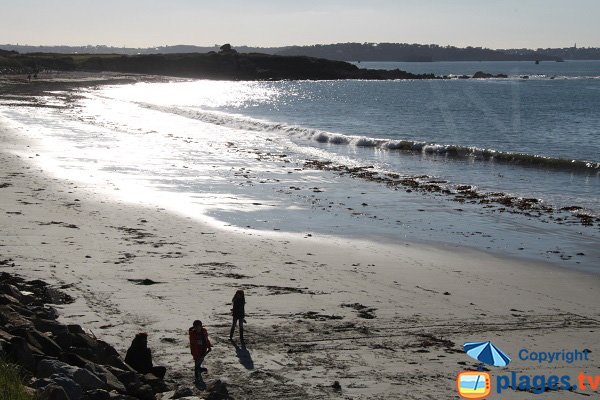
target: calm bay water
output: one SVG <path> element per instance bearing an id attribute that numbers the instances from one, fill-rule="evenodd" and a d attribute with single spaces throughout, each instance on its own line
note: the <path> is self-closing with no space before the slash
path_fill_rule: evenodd
<path id="1" fill-rule="evenodd" d="M 424 181 L 439 182 L 453 194 L 460 185 L 469 185 L 480 193 L 500 192 L 517 197 L 535 198 L 556 210 L 562 207 L 579 206 L 592 216 L 600 212 L 600 78 L 600 62 L 528 63 L 361 63 L 361 67 L 390 68 L 449 75 L 471 74 L 477 70 L 510 75 L 509 79 L 401 81 L 247 82 L 182 81 L 115 86 L 83 91 L 72 109 L 32 109 L 0 104 L 0 116 L 18 129 L 22 129 L 47 150 L 39 162 L 57 174 L 97 184 L 139 200 L 151 201 L 195 217 L 202 215 L 223 224 L 252 229 L 320 233 L 400 242 L 408 240 L 471 246 L 500 253 L 550 261 L 567 266 L 596 270 L 600 257 L 597 222 L 592 226 L 520 213 L 506 212 L 480 204 L 458 203 L 449 195 L 392 189 L 384 184 L 330 171 L 303 168 L 307 160 L 329 161 L 342 168 L 373 166 L 372 171 Z"/>
<path id="2" fill-rule="evenodd" d="M 370 62 L 354 63 L 362 68 L 379 69 L 399 69 L 417 73 L 433 73 L 438 76 L 451 75 L 466 75 L 471 76 L 478 71 L 494 74 L 505 74 L 511 77 L 520 77 L 526 75 L 532 78 L 596 78 L 600 77 L 600 69 L 598 60 L 568 60 L 564 62 L 543 61 L 538 64 L 531 62 L 511 61 L 501 62 L 487 61 L 473 62 L 469 61 L 461 62 Z"/>

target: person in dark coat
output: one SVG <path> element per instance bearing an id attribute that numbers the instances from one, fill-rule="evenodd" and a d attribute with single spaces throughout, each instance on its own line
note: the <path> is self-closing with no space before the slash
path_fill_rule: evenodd
<path id="1" fill-rule="evenodd" d="M 240 340 L 244 343 L 243 332 L 243 324 L 245 321 L 245 298 L 243 290 L 237 290 L 232 300 L 233 305 L 232 309 L 232 313 L 233 319 L 231 328 L 230 333 L 230 340 L 232 340 L 235 329 L 236 324 L 239 323 Z"/>
<path id="2" fill-rule="evenodd" d="M 207 371 L 207 369 L 202 367 L 202 364 L 206 356 L 211 350 L 212 346 L 209 340 L 207 331 L 203 326 L 201 320 L 195 320 L 192 327 L 189 328 L 190 349 L 195 363 L 195 378 L 196 382 L 201 382 L 201 373 Z"/>
<path id="3" fill-rule="evenodd" d="M 151 351 L 147 346 L 147 333 L 138 333 L 134 338 L 131 345 L 127 351 L 125 359 L 125 362 L 135 370 L 140 373 L 144 374 L 151 373 L 160 379 L 164 379 L 166 372 L 166 367 L 158 366 L 153 366 Z"/>

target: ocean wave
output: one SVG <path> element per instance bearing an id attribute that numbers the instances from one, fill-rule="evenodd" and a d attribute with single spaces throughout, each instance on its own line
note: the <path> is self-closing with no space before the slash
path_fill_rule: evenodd
<path id="1" fill-rule="evenodd" d="M 239 115 L 235 115 L 223 112 L 215 111 L 209 111 L 178 107 L 157 105 L 148 103 L 136 102 L 135 104 L 148 109 L 177 115 L 192 119 L 198 120 L 205 123 L 236 129 L 260 132 L 273 132 L 280 131 L 288 133 L 318 132 L 317 130 L 313 130 L 300 127 L 265 121 Z"/>
<path id="2" fill-rule="evenodd" d="M 596 171 L 600 170 L 600 163 L 590 161 L 565 159 L 517 152 L 507 152 L 470 146 L 437 144 L 420 141 L 383 139 L 357 136 L 335 134 L 321 131 L 317 133 L 307 132 L 303 133 L 304 137 L 321 143 L 342 144 L 353 145 L 357 147 L 368 147 L 394 151 L 399 151 L 429 155 L 437 155 L 457 159 L 470 159 L 547 168 L 570 170 Z"/>
<path id="3" fill-rule="evenodd" d="M 438 144 L 421 141 L 375 138 L 366 136 L 348 135 L 320 130 L 272 122 L 216 111 L 209 111 L 144 103 L 136 103 L 142 107 L 158 111 L 170 113 L 212 124 L 237 129 L 260 132 L 282 132 L 294 137 L 322 143 L 337 145 L 344 145 L 416 154 L 439 156 L 454 159 L 468 159 L 551 169 L 557 169 L 571 171 L 583 171 L 596 172 L 600 171 L 600 162 L 560 158 L 517 152 L 510 152 L 453 144 Z"/>

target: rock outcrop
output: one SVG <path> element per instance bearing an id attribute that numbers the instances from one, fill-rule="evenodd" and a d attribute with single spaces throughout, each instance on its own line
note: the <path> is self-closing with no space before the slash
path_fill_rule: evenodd
<path id="1" fill-rule="evenodd" d="M 504 74 L 499 74 L 495 75 L 488 73 L 483 72 L 481 71 L 477 71 L 473 76 L 472 78 L 476 79 L 495 78 L 507 78 L 508 76 Z"/>
<path id="2" fill-rule="evenodd" d="M 151 374 L 139 374 L 124 362 L 117 351 L 110 345 L 89 335 L 78 325 L 65 325 L 57 322 L 58 313 L 51 305 L 67 303 L 73 301 L 69 296 L 52 288 L 41 280 L 27 281 L 2 271 L 0 275 L 0 341 L 0 356 L 22 367 L 31 378 L 29 385 L 37 391 L 38 398 L 42 400 L 154 400 L 157 393 L 170 391 L 169 386 L 162 380 Z"/>

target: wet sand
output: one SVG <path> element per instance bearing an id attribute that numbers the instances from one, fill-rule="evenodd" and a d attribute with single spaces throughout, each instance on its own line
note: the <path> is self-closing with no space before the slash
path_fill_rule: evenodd
<path id="1" fill-rule="evenodd" d="M 0 226 L 0 269 L 32 279 L 42 279 L 63 289 L 77 301 L 61 307 L 62 320 L 80 324 L 124 353 L 136 332 L 147 331 L 156 364 L 168 366 L 167 378 L 182 385 L 192 385 L 193 365 L 188 349 L 187 329 L 195 318 L 204 320 L 215 349 L 207 358 L 207 382 L 218 378 L 227 382 L 234 398 L 278 399 L 283 398 L 457 398 L 455 383 L 457 372 L 477 366 L 462 350 L 463 342 L 491 340 L 514 359 L 508 369 L 493 368 L 491 373 L 554 374 L 576 376 L 581 370 L 596 374 L 599 366 L 597 337 L 600 326 L 600 280 L 599 276 L 462 249 L 451 249 L 407 243 L 385 244 L 308 234 L 270 233 L 227 229 L 150 206 L 127 203 L 107 197 L 100 189 L 54 178 L 36 166 L 35 159 L 41 150 L 0 124 Z M 548 365 L 518 360 L 517 353 L 523 348 L 540 351 L 590 349 L 592 361 Z M 246 349 L 228 341 L 231 296 L 240 288 L 245 290 L 247 301 Z M 544 394 L 544 398 L 580 398 L 574 393 L 556 392 Z M 501 398 L 526 398 L 532 394 L 508 391 Z M 341 391 L 331 386 L 339 380 Z"/>

